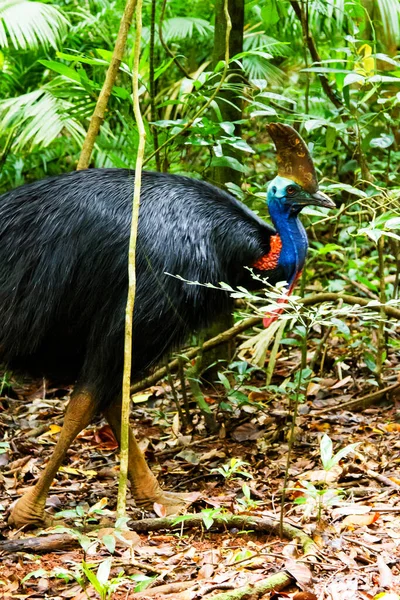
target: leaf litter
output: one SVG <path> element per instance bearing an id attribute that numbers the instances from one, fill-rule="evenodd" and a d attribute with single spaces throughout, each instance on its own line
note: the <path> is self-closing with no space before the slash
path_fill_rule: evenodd
<path id="1" fill-rule="evenodd" d="M 308 387 L 306 400 L 298 416 L 284 500 L 286 522 L 298 527 L 313 539 L 318 549 L 317 556 L 306 557 L 296 540 L 286 541 L 268 532 L 257 533 L 227 524 L 223 531 L 213 531 L 213 520 L 219 515 L 232 514 L 279 518 L 288 448 L 287 427 L 288 408 L 281 396 L 276 396 L 265 411 L 242 411 L 238 419 L 231 417 L 218 435 L 208 435 L 196 410 L 191 428 L 185 432 L 169 401 L 169 385 L 156 385 L 135 405 L 131 423 L 152 468 L 166 489 L 195 492 L 201 497 L 191 509 L 201 513 L 204 525 L 199 529 L 185 529 L 183 520 L 170 530 L 137 534 L 130 529 L 129 522 L 110 527 L 116 506 L 118 467 L 117 445 L 111 431 L 101 420 L 82 432 L 68 453 L 68 459 L 52 484 L 47 511 L 63 515 L 61 535 L 75 535 L 76 547 L 47 553 L 3 552 L 0 568 L 0 598 L 47 598 L 80 600 L 90 598 L 184 600 L 227 596 L 250 585 L 252 590 L 276 573 L 285 573 L 290 585 L 260 594 L 244 596 L 272 600 L 400 600 L 400 449 L 397 406 L 373 406 L 361 412 L 340 411 L 318 412 L 347 400 L 353 393 L 354 382 L 346 376 L 341 380 L 331 378 Z M 15 398 L 1 398 L 0 427 L 3 443 L 0 456 L 0 539 L 22 539 L 58 531 L 17 532 L 9 530 L 6 519 L 10 504 L 34 483 L 52 450 L 60 430 L 68 389 L 34 389 L 34 381 L 20 386 Z M 135 520 L 152 515 L 136 509 L 133 500 L 128 498 L 128 518 Z M 252 381 L 252 402 L 270 401 L 267 391 L 256 392 L 257 380 Z M 276 364 L 283 377 L 290 367 L 286 359 Z M 163 517 L 163 506 L 154 506 L 154 515 Z"/>

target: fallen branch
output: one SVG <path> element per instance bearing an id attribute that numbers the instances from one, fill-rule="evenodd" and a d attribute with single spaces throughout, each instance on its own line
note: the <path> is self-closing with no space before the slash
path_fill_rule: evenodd
<path id="1" fill-rule="evenodd" d="M 53 552 L 63 550 L 69 550 L 80 546 L 79 540 L 74 536 L 66 534 L 53 534 L 53 535 L 15 539 L 0 541 L 0 553 L 32 552 L 33 554 Z"/>
<path id="2" fill-rule="evenodd" d="M 69 549 L 80 545 L 79 540 L 75 537 L 68 534 L 54 534 L 47 536 L 32 537 L 10 540 L 0 541 L 0 552 L 11 553 L 15 552 L 32 551 L 36 553 L 41 553 Z M 250 530 L 260 533 L 271 533 L 279 536 L 280 521 L 267 517 L 256 517 L 232 515 L 228 514 L 223 517 L 215 517 L 212 529 L 223 530 L 231 528 L 236 528 L 240 530 Z M 177 523 L 177 517 L 152 518 L 129 522 L 130 529 L 138 533 L 146 533 L 151 531 L 168 530 L 174 529 L 204 527 L 204 522 L 201 515 L 185 515 L 185 520 Z M 293 540 L 297 539 L 301 545 L 305 555 L 316 556 L 317 549 L 312 539 L 300 529 L 288 523 L 284 523 L 283 534 L 287 539 Z"/>
<path id="3" fill-rule="evenodd" d="M 201 346 L 188 349 L 185 354 L 188 360 L 192 359 L 201 351 L 206 351 L 216 347 L 232 339 L 241 333 L 261 323 L 263 317 L 250 317 L 238 323 L 224 332 L 208 340 Z M 327 302 L 332 302 L 336 303 L 341 300 L 345 303 L 352 305 L 366 306 L 370 304 L 371 300 L 356 296 L 339 293 L 327 293 L 314 294 L 300 299 L 297 301 L 305 306 L 309 306 Z M 166 367 L 162 367 L 153 372 L 152 374 L 136 383 L 131 386 L 131 393 L 136 393 L 150 387 L 166 376 L 167 372 Z M 382 305 L 378 303 L 367 307 L 371 310 L 379 312 L 382 308 L 388 317 L 400 320 L 400 310 L 389 305 Z M 172 372 L 178 369 L 179 365 L 179 359 L 174 359 L 168 365 L 168 369 Z"/>
<path id="4" fill-rule="evenodd" d="M 220 517 L 216 517 L 212 525 L 213 529 L 224 530 L 231 528 L 236 528 L 240 530 L 251 530 L 260 533 L 271 533 L 275 535 L 279 535 L 280 524 L 279 519 L 275 519 L 267 517 L 261 517 L 242 516 L 227 514 L 226 516 Z M 158 518 L 143 519 L 139 521 L 130 521 L 129 524 L 130 529 L 138 533 L 147 533 L 151 531 L 168 530 L 176 528 L 189 528 L 204 527 L 204 522 L 201 515 L 185 515 L 185 520 L 177 522 L 177 516 Z M 288 523 L 284 523 L 283 528 L 283 535 L 288 539 L 293 540 L 297 539 L 300 543 L 305 555 L 316 555 L 317 548 L 313 540 L 300 529 Z"/>
<path id="5" fill-rule="evenodd" d="M 129 599 L 138 598 L 145 598 L 158 595 L 160 594 L 164 595 L 177 594 L 180 592 L 193 587 L 195 583 L 192 581 L 184 581 L 180 582 L 174 582 L 167 584 L 160 585 L 155 587 L 143 590 L 144 591 L 134 593 L 129 595 Z"/>
<path id="6" fill-rule="evenodd" d="M 351 408 L 353 410 L 360 409 L 364 409 L 372 405 L 387 395 L 390 395 L 394 391 L 400 388 L 400 383 L 397 383 L 359 398 L 355 398 L 348 401 L 318 410 L 319 409 L 313 410 L 312 416 L 324 414 L 331 412 L 337 412 Z"/>
<path id="7" fill-rule="evenodd" d="M 289 585 L 294 580 L 287 572 L 279 572 L 269 577 L 264 581 L 253 584 L 249 584 L 233 591 L 219 594 L 212 596 L 212 600 L 254 600 L 263 596 L 269 591 L 280 591 Z"/>

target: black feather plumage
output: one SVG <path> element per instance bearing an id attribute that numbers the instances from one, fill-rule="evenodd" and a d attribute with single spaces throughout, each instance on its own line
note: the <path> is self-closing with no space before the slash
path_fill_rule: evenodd
<path id="1" fill-rule="evenodd" d="M 0 348 L 5 362 L 39 374 L 72 377 L 78 380 L 78 385 L 94 392 L 100 407 L 111 401 L 120 389 L 122 374 L 124 320 L 127 286 L 127 258 L 134 179 L 134 172 L 122 169 L 95 169 L 71 173 L 20 187 L 0 196 Z M 148 368 L 184 341 L 189 332 L 207 325 L 223 312 L 231 309 L 231 301 L 227 293 L 187 284 L 165 273 L 177 274 L 187 280 L 216 283 L 223 281 L 233 286 L 252 283 L 244 266 L 250 266 L 269 250 L 269 238 L 275 231 L 234 198 L 209 184 L 181 176 L 143 172 L 137 255 L 137 292 L 134 317 L 133 378 L 141 378 Z"/>

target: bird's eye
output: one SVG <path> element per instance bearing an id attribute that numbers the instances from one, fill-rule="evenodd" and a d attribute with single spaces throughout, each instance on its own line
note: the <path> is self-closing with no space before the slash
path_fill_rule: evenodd
<path id="1" fill-rule="evenodd" d="M 296 188 L 293 186 L 288 186 L 286 190 L 287 195 L 292 196 L 296 193 Z"/>

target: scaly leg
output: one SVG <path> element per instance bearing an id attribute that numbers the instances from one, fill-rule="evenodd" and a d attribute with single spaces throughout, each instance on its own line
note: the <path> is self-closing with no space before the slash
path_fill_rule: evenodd
<path id="1" fill-rule="evenodd" d="M 87 392 L 81 391 L 73 394 L 67 408 L 60 436 L 53 453 L 50 459 L 35 486 L 28 490 L 21 499 L 19 499 L 12 509 L 9 521 L 10 525 L 19 528 L 26 525 L 31 526 L 39 526 L 46 522 L 45 511 L 45 506 L 50 486 L 56 474 L 66 455 L 67 451 L 77 435 L 90 423 L 95 412 L 95 403 L 92 395 Z"/>
<path id="2" fill-rule="evenodd" d="M 193 500 L 193 495 L 168 492 L 162 490 L 156 478 L 149 468 L 145 459 L 139 447 L 131 429 L 129 431 L 129 451 L 128 474 L 131 484 L 131 488 L 132 494 L 138 506 L 151 509 L 154 503 L 158 503 L 164 505 L 168 515 L 180 514 Z M 103 411 L 104 415 L 108 422 L 119 444 L 120 443 L 121 427 L 121 401 L 119 400 Z"/>

